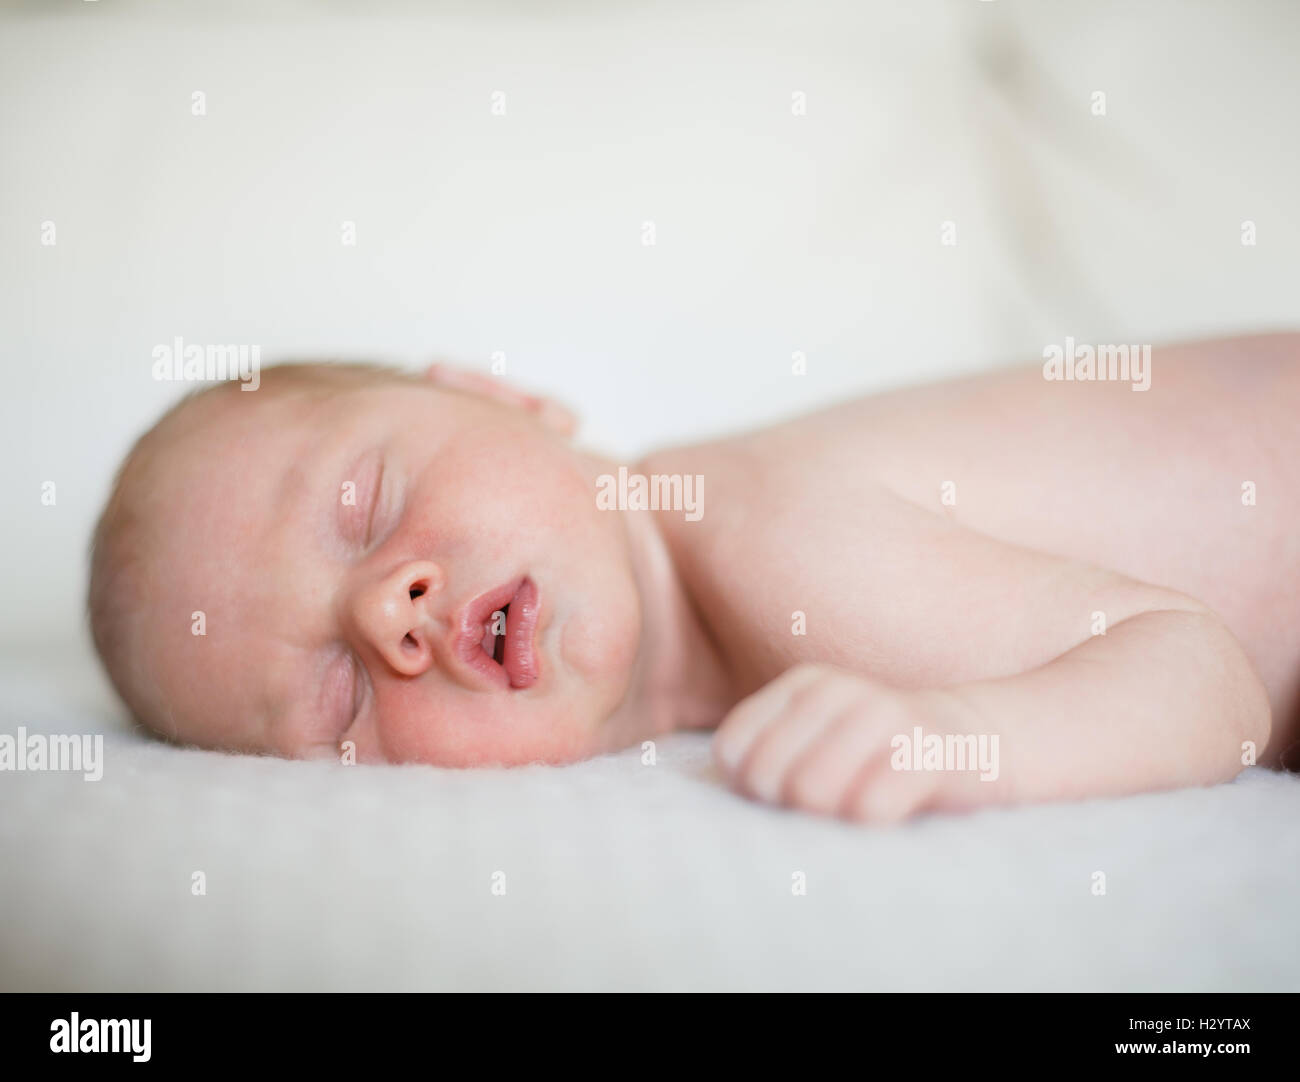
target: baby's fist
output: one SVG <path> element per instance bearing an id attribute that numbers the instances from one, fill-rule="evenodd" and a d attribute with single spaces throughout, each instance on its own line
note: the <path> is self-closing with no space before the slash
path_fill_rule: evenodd
<path id="1" fill-rule="evenodd" d="M 951 802 L 954 778 L 931 771 L 907 771 L 891 769 L 891 742 L 902 733 L 910 738 L 915 725 L 932 732 L 945 730 L 957 709 L 945 691 L 903 691 L 855 673 L 826 665 L 797 665 L 735 706 L 716 731 L 713 748 L 718 767 L 734 788 L 755 799 L 825 815 L 837 815 L 862 822 L 885 823 L 898 821 L 936 806 L 960 806 Z"/>

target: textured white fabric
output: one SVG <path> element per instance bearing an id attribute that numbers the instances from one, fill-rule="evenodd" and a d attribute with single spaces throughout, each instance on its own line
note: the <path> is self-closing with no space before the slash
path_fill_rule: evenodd
<path id="1" fill-rule="evenodd" d="M 61 665 L 8 657 L 0 671 L 5 700 L 0 731 L 106 732 L 104 777 L 97 784 L 58 774 L 0 774 L 0 989 L 987 989 L 1300 990 L 1300 778 L 1255 770 L 1220 788 L 927 820 L 896 830 L 865 830 L 751 804 L 723 790 L 710 768 L 707 736 L 691 734 L 659 742 L 657 766 L 643 766 L 638 749 L 568 768 L 457 772 L 421 767 L 344 767 L 173 749 L 124 728 L 83 658 Z M 206 874 L 206 897 L 190 893 L 195 871 Z M 1095 871 L 1106 873 L 1106 896 L 1091 893 Z M 806 874 L 807 894 L 792 893 L 793 873 Z M 505 872 L 505 895 L 492 894 L 495 872 Z"/>

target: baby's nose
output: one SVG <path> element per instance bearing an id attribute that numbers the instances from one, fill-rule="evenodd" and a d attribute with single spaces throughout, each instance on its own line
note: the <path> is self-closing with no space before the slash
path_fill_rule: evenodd
<path id="1" fill-rule="evenodd" d="M 414 561 L 403 565 L 391 573 L 358 589 L 354 595 L 353 616 L 358 633 L 395 673 L 406 676 L 417 676 L 428 670 L 434 662 L 434 630 L 437 624 L 435 602 L 445 583 L 445 575 L 437 564 L 427 561 Z"/>

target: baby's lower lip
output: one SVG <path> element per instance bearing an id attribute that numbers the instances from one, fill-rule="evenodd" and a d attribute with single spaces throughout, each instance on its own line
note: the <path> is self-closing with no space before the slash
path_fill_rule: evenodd
<path id="1" fill-rule="evenodd" d="M 506 630 L 502 664 L 506 671 L 512 688 L 522 689 L 532 686 L 538 680 L 538 662 L 535 637 L 539 613 L 539 592 L 532 580 L 525 578 L 511 600 L 506 618 Z"/>

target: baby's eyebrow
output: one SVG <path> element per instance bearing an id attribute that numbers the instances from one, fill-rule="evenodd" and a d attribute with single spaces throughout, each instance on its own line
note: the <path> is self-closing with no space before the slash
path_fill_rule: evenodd
<path id="1" fill-rule="evenodd" d="M 329 545 L 330 534 L 337 528 L 336 506 L 339 499 L 339 483 L 350 455 L 355 455 L 355 448 L 350 441 L 331 434 L 306 441 L 288 457 L 279 477 L 271 489 L 268 530 L 275 532 L 283 529 L 286 522 L 292 523 L 295 530 L 301 531 L 295 539 L 299 545 L 311 540 L 320 545 Z M 289 514 L 300 508 L 304 509 L 301 517 Z"/>
<path id="2" fill-rule="evenodd" d="M 292 503 L 295 496 L 300 496 L 311 488 L 309 471 L 303 468 L 297 459 L 289 463 L 283 472 L 272 496 L 273 505 L 278 508 L 282 508 L 287 504 Z"/>
<path id="3" fill-rule="evenodd" d="M 269 675 L 263 677 L 258 698 L 261 737 L 265 748 L 296 755 L 304 745 L 304 724 L 297 722 L 302 703 L 317 702 L 325 654 L 318 648 L 307 648 L 315 664 L 306 664 L 294 657 L 292 666 L 276 664 Z M 307 553 L 319 547 L 319 517 L 308 512 L 307 518 L 292 513 L 297 507 L 310 506 L 316 493 L 310 479 L 311 471 L 303 468 L 298 462 L 291 462 L 284 470 L 273 491 L 270 521 L 267 525 L 269 542 L 283 549 L 294 545 L 293 551 Z M 284 613 L 284 585 L 277 585 L 275 596 L 269 599 L 276 609 Z M 306 537 L 302 535 L 304 520 L 306 524 Z"/>
<path id="4" fill-rule="evenodd" d="M 260 747 L 273 752 L 280 750 L 280 744 L 277 738 L 278 722 L 283 715 L 283 711 L 277 709 L 276 701 L 268 691 L 259 696 L 260 709 L 253 710 L 256 729 L 260 734 Z"/>

